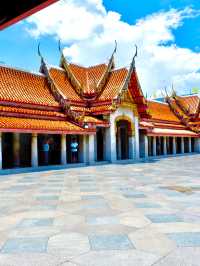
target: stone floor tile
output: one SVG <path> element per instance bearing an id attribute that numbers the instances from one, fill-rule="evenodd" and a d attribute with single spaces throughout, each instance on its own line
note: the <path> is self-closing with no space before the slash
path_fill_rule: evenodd
<path id="1" fill-rule="evenodd" d="M 183 219 L 177 215 L 173 214 L 165 214 L 161 213 L 163 214 L 147 214 L 146 216 L 151 222 L 156 223 L 170 223 L 183 222 Z"/>
<path id="2" fill-rule="evenodd" d="M 140 202 L 138 203 L 134 203 L 135 207 L 140 208 L 159 208 L 162 206 L 156 203 L 144 202 Z"/>
<path id="3" fill-rule="evenodd" d="M 92 225 L 99 225 L 114 224 L 119 224 L 119 219 L 117 217 L 113 216 L 104 216 L 100 217 L 91 216 L 87 217 L 86 218 L 86 223 Z"/>
<path id="4" fill-rule="evenodd" d="M 54 236 L 49 238 L 47 252 L 50 254 L 60 255 L 64 254 L 65 256 L 70 258 L 88 252 L 90 249 L 89 241 L 87 236 L 82 234 L 76 233 L 61 233 L 63 234 L 58 234 Z"/>
<path id="5" fill-rule="evenodd" d="M 14 239 L 8 239 L 5 243 L 0 252 L 1 253 L 45 253 L 46 251 L 47 246 L 48 238 L 16 238 Z"/>
<path id="6" fill-rule="evenodd" d="M 147 252 L 157 254 L 163 256 L 167 254 L 173 250 L 177 248 L 176 247 L 175 243 L 171 240 L 164 234 L 158 232 L 154 230 L 150 230 L 148 226 L 143 229 L 136 230 L 136 231 L 129 234 L 129 239 L 133 242 L 136 249 Z"/>
<path id="7" fill-rule="evenodd" d="M 41 201 L 48 201 L 55 200 L 59 200 L 59 196 L 55 195 L 42 195 L 40 196 L 36 196 L 36 200 Z"/>
<path id="8" fill-rule="evenodd" d="M 152 265 L 154 266 L 195 266 L 199 266 L 200 256 L 200 248 L 196 247 L 186 247 L 184 248 L 178 248 L 172 252 L 167 256 L 164 257 L 157 261 L 159 262 L 156 263 Z"/>
<path id="9" fill-rule="evenodd" d="M 18 227 L 24 228 L 29 227 L 48 226 L 52 226 L 53 224 L 53 218 L 44 218 L 40 219 L 36 218 L 34 219 L 25 219 L 20 222 L 17 226 Z"/>
<path id="10" fill-rule="evenodd" d="M 175 241 L 178 247 L 200 247 L 200 232 L 184 232 L 180 233 L 175 233 L 167 234 L 168 238 Z"/>
<path id="11" fill-rule="evenodd" d="M 133 249 L 134 247 L 132 243 L 129 239 L 127 235 L 90 235 L 89 238 L 92 251 L 93 250 L 122 250 Z"/>
<path id="12" fill-rule="evenodd" d="M 128 266 L 150 266 L 157 261 L 160 257 L 160 256 L 154 254 L 142 252 L 137 250 L 132 249 L 130 250 L 126 250 L 108 251 L 110 250 L 104 251 L 92 251 L 78 257 L 72 259 L 72 262 L 74 262 L 78 264 L 77 266 Z"/>

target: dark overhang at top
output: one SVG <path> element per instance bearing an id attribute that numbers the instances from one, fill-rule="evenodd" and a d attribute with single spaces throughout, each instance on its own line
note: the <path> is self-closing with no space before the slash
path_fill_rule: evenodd
<path id="1" fill-rule="evenodd" d="M 15 23 L 40 10 L 57 1 L 59 0 L 2 0 L 0 10 L 0 30 L 1 30 Z"/>

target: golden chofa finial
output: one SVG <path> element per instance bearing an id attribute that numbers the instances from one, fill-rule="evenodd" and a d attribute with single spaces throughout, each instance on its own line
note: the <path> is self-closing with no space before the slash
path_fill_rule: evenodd
<path id="1" fill-rule="evenodd" d="M 137 58 L 138 52 L 138 48 L 136 44 L 135 45 L 135 54 L 133 58 L 134 58 L 135 61 L 136 56 Z"/>
<path id="2" fill-rule="evenodd" d="M 115 47 L 113 53 L 113 54 L 116 53 L 117 49 L 117 41 L 115 39 Z"/>
<path id="3" fill-rule="evenodd" d="M 41 59 L 41 63 L 44 64 L 44 59 L 41 53 L 40 48 L 40 43 L 38 43 L 38 55 Z"/>
<path id="4" fill-rule="evenodd" d="M 62 53 L 61 42 L 61 40 L 59 38 L 58 44 L 58 48 L 60 53 Z"/>

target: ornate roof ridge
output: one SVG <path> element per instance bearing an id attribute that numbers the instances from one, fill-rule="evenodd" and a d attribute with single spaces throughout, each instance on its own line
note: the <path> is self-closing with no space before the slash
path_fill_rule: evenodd
<path id="1" fill-rule="evenodd" d="M 115 68 L 111 70 L 111 73 L 122 70 L 126 70 L 128 73 L 128 68 L 126 67 L 117 67 L 119 68 Z"/>
<path id="2" fill-rule="evenodd" d="M 86 70 L 90 70 L 89 69 L 104 65 L 107 66 L 107 64 L 105 63 L 101 63 L 88 66 L 84 66 L 78 63 L 69 62 L 68 64 L 70 65 L 68 66 L 72 65 L 82 68 Z"/>
<path id="3" fill-rule="evenodd" d="M 146 98 L 147 102 L 153 102 L 161 104 L 168 105 L 169 106 L 167 102 L 162 102 L 157 100 L 151 99 L 147 99 Z"/>
<path id="4" fill-rule="evenodd" d="M 51 69 L 52 68 L 65 72 L 65 71 L 62 67 L 50 64 L 47 64 L 48 68 Z"/>

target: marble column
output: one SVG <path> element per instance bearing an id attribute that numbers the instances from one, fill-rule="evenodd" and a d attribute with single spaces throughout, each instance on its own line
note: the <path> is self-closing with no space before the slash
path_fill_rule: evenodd
<path id="1" fill-rule="evenodd" d="M 13 159 L 14 165 L 14 167 L 20 167 L 20 134 L 18 133 L 13 133 L 13 153 L 14 161 Z"/>
<path id="2" fill-rule="evenodd" d="M 135 137 L 133 136 L 129 136 L 129 159 L 133 159 L 132 160 L 134 159 L 135 151 Z"/>
<path id="3" fill-rule="evenodd" d="M 2 169 L 2 132 L 0 132 L 0 169 Z"/>
<path id="4" fill-rule="evenodd" d="M 61 136 L 61 164 L 63 165 L 67 164 L 67 155 L 66 140 L 66 136 L 67 135 L 63 134 Z"/>
<path id="5" fill-rule="evenodd" d="M 188 150 L 190 154 L 192 151 L 192 146 L 191 137 L 189 137 L 188 140 Z"/>
<path id="6" fill-rule="evenodd" d="M 88 163 L 93 164 L 95 161 L 95 135 L 89 135 L 88 138 Z"/>
<path id="7" fill-rule="evenodd" d="M 106 128 L 105 130 L 106 146 L 106 160 L 111 162 L 115 162 L 117 160 L 116 151 L 116 139 L 115 126 L 115 122 L 116 121 L 112 120 L 110 122 L 110 128 Z"/>
<path id="8" fill-rule="evenodd" d="M 149 154 L 148 147 L 148 136 L 145 135 L 144 138 L 144 155 L 147 160 L 148 157 L 148 152 Z"/>
<path id="9" fill-rule="evenodd" d="M 32 134 L 31 145 L 31 166 L 33 167 L 37 167 L 38 165 L 38 149 L 37 138 L 37 134 L 35 133 Z"/>
<path id="10" fill-rule="evenodd" d="M 139 144 L 139 126 L 138 117 L 135 117 L 135 156 L 136 160 L 139 159 L 140 154 L 139 147 L 140 149 Z"/>
<path id="11" fill-rule="evenodd" d="M 88 135 L 84 135 L 80 137 L 81 140 L 79 144 L 79 154 L 80 162 L 82 163 L 86 163 L 88 160 Z"/>
<path id="12" fill-rule="evenodd" d="M 156 156 L 157 155 L 156 142 L 156 136 L 154 136 L 153 139 L 153 156 Z"/>
<path id="13" fill-rule="evenodd" d="M 173 137 L 173 155 L 176 155 L 176 137 Z"/>
<path id="14" fill-rule="evenodd" d="M 184 153 L 185 150 L 184 137 L 181 137 L 181 153 Z"/>
<path id="15" fill-rule="evenodd" d="M 163 138 L 163 155 L 167 155 L 167 138 L 165 135 Z"/>

